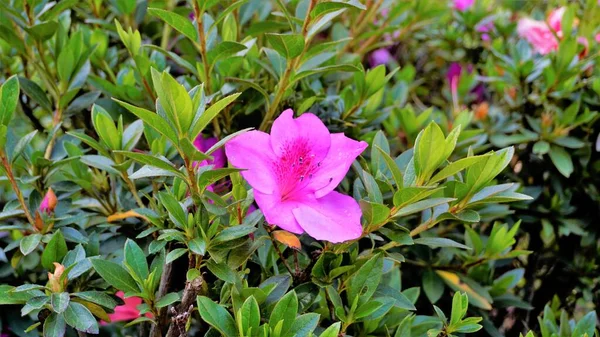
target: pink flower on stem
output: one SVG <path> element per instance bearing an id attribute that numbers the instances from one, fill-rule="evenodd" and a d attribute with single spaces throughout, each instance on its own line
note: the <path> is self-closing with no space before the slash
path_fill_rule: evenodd
<path id="1" fill-rule="evenodd" d="M 459 11 L 463 12 L 467 10 L 472 7 L 475 1 L 476 0 L 453 0 L 454 4 L 454 8 L 458 10 Z"/>
<path id="2" fill-rule="evenodd" d="M 138 297 L 132 297 L 124 298 L 124 294 L 121 290 L 115 294 L 119 297 L 124 300 L 124 305 L 118 306 L 114 308 L 114 313 L 108 315 L 111 321 L 111 322 L 126 321 L 130 321 L 136 319 L 140 317 L 140 311 L 136 308 L 142 304 L 142 299 Z M 147 312 L 145 316 L 151 318 L 152 314 Z M 100 324 L 104 325 L 108 323 L 103 321 Z"/>
<path id="3" fill-rule="evenodd" d="M 297 234 L 306 233 L 316 239 L 336 243 L 359 238 L 362 233 L 360 206 L 352 197 L 334 191 L 335 187 L 342 181 L 354 160 L 369 145 L 365 142 L 352 140 L 341 133 L 331 134 L 321 120 L 313 114 L 307 112 L 294 120 L 292 109 L 287 109 L 274 121 L 270 135 L 260 131 L 249 131 L 234 138 L 225 145 L 227 157 L 233 166 L 244 169 L 241 174 L 254 189 L 255 200 L 269 224 L 278 226 L 290 232 Z"/>

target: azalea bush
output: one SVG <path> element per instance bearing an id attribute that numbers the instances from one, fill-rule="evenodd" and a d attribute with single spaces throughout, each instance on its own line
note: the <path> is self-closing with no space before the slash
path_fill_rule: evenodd
<path id="1" fill-rule="evenodd" d="M 591 336 L 598 335 L 596 312 L 600 297 L 598 206 L 600 74 L 596 66 L 600 36 L 600 5 L 596 0 L 533 2 L 477 0 L 292 0 L 86 1 L 8 0 L 0 2 L 0 187 L 0 306 L 0 333 L 4 336 L 313 336 Z"/>

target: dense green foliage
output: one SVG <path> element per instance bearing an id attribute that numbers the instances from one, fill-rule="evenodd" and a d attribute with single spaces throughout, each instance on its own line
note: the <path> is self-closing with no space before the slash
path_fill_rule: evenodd
<path id="1" fill-rule="evenodd" d="M 0 221 L 0 334 L 23 336 L 253 336 L 515 336 L 598 337 L 596 313 L 600 302 L 600 229 L 600 146 L 598 112 L 600 105 L 600 5 L 597 0 L 547 1 L 476 0 L 464 9 L 457 1 L 431 0 L 140 0 L 0 0 Z M 352 197 L 360 207 L 362 231 L 355 239 L 339 243 L 291 233 L 278 223 L 268 223 L 245 168 L 217 161 L 227 143 L 256 129 L 267 132 L 287 107 L 297 116 L 313 113 L 333 132 L 368 143 L 368 148 L 358 156 L 335 191 Z M 553 11 L 563 5 L 557 29 L 549 30 L 550 50 L 542 52 L 517 22 L 529 17 L 552 26 Z M 215 139 L 204 149 L 197 143 L 204 139 Z"/>

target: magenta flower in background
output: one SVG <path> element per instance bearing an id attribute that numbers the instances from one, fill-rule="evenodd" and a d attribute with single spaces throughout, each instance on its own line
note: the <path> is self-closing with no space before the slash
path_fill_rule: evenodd
<path id="1" fill-rule="evenodd" d="M 454 8 L 458 10 L 459 11 L 463 12 L 467 10 L 472 7 L 475 1 L 476 0 L 453 0 L 454 4 Z"/>
<path id="2" fill-rule="evenodd" d="M 287 109 L 274 121 L 270 135 L 260 131 L 249 131 L 234 138 L 225 145 L 226 155 L 232 165 L 245 170 L 240 173 L 254 189 L 255 200 L 269 224 L 278 226 L 290 232 L 297 234 L 306 233 L 316 239 L 336 243 L 359 238 L 362 233 L 360 206 L 352 197 L 334 191 L 335 187 L 342 181 L 354 160 L 369 145 L 365 142 L 352 140 L 341 133 L 330 134 L 323 122 L 313 114 L 307 112 L 294 120 L 292 109 Z"/>
<path id="3" fill-rule="evenodd" d="M 213 159 L 211 160 L 204 160 L 193 164 L 198 167 L 210 165 L 214 165 L 214 168 L 221 168 L 225 167 L 226 163 L 226 159 L 225 152 L 222 147 L 212 153 Z M 199 134 L 194 141 L 194 145 L 199 151 L 204 152 L 208 151 L 210 148 L 218 142 L 218 139 L 214 137 L 204 138 L 202 134 Z"/>
<path id="4" fill-rule="evenodd" d="M 373 68 L 377 66 L 382 64 L 386 64 L 392 59 L 392 55 L 391 54 L 387 48 L 381 48 L 374 51 L 370 54 L 369 61 L 371 67 Z"/>
<path id="5" fill-rule="evenodd" d="M 595 41 L 599 43 L 600 43 L 600 33 L 595 36 Z"/>

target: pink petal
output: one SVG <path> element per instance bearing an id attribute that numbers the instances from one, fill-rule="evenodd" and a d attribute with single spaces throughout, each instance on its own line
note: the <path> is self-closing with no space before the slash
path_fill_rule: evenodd
<path id="1" fill-rule="evenodd" d="M 294 208 L 300 207 L 300 202 L 295 200 L 282 201 L 278 192 L 271 194 L 264 194 L 255 190 L 254 193 L 254 197 L 256 202 L 263 213 L 267 222 L 271 225 L 275 225 L 295 234 L 302 234 L 304 231 L 299 225 L 292 212 Z"/>
<path id="2" fill-rule="evenodd" d="M 275 154 L 279 157 L 284 157 L 299 144 L 306 142 L 314 161 L 321 161 L 326 155 L 330 146 L 330 134 L 327 128 L 318 117 L 310 113 L 306 113 L 295 119 L 293 117 L 293 111 L 287 108 L 274 122 L 271 131 L 271 145 Z"/>
<path id="3" fill-rule="evenodd" d="M 454 0 L 454 7 L 459 11 L 465 11 L 470 8 L 474 4 L 474 0 Z"/>
<path id="4" fill-rule="evenodd" d="M 307 187 L 314 191 L 316 197 L 320 198 L 330 193 L 342 181 L 349 169 L 352 163 L 368 146 L 367 142 L 354 140 L 347 137 L 342 133 L 331 134 L 331 146 L 327 157 L 323 160 L 311 179 Z"/>
<path id="5" fill-rule="evenodd" d="M 300 225 L 310 236 L 318 240 L 325 240 L 334 243 L 342 242 L 359 238 L 362 234 L 362 226 L 360 221 L 361 215 L 361 211 L 359 205 L 352 197 L 336 192 L 332 192 L 327 195 L 313 202 L 302 204 L 293 210 L 293 214 Z"/>
<path id="6" fill-rule="evenodd" d="M 563 6 L 554 10 L 549 14 L 548 19 L 548 25 L 560 36 L 562 32 L 562 29 L 561 24 L 563 16 L 567 8 Z"/>
<path id="7" fill-rule="evenodd" d="M 225 167 L 226 161 L 225 151 L 221 148 L 212 153 L 213 160 L 204 160 L 199 162 L 198 166 L 214 165 L 214 168 L 221 168 Z M 214 137 L 204 138 L 202 134 L 199 134 L 194 141 L 194 145 L 199 151 L 204 152 L 208 151 L 210 148 L 218 142 L 218 139 Z"/>
<path id="8" fill-rule="evenodd" d="M 259 131 L 250 131 L 237 136 L 225 144 L 225 151 L 230 163 L 235 167 L 246 170 L 241 172 L 241 174 L 255 190 L 269 195 L 279 188 L 273 172 L 272 165 L 275 159 L 271 146 L 269 134 Z"/>
<path id="9" fill-rule="evenodd" d="M 558 42 L 551 30 L 545 22 L 533 20 L 528 18 L 524 18 L 518 21 L 517 31 L 520 36 L 528 41 L 539 54 L 546 54 L 558 48 Z"/>

